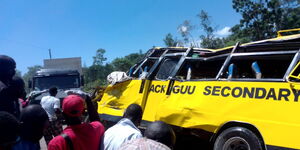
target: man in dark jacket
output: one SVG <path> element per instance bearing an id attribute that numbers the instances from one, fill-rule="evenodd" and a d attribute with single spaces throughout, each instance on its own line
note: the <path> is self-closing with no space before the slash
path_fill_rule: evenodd
<path id="1" fill-rule="evenodd" d="M 19 118 L 20 111 L 19 110 L 19 104 L 17 100 L 13 98 L 14 92 L 11 88 L 9 88 L 10 85 L 13 77 L 15 74 L 16 63 L 15 62 L 11 57 L 4 55 L 0 55 L 0 111 L 5 111 L 10 113 Z"/>

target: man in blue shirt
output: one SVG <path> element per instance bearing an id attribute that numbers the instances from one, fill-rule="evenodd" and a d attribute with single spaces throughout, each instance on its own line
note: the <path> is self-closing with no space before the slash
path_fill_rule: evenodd
<path id="1" fill-rule="evenodd" d="M 118 123 L 107 130 L 104 135 L 104 149 L 107 150 L 117 150 L 123 143 L 134 139 L 141 138 L 142 136 L 141 132 L 137 127 L 140 123 L 142 118 L 142 114 L 143 112 L 141 106 L 140 106 L 136 104 L 132 104 L 127 107 L 127 108 L 123 116 L 123 120 L 122 118 Z"/>

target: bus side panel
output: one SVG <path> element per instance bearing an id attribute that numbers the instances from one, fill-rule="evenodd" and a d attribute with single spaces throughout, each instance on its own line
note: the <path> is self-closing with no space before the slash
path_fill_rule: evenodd
<path id="1" fill-rule="evenodd" d="M 162 111 L 158 109 L 160 104 L 162 104 L 164 100 L 166 100 L 167 97 L 166 92 L 168 85 L 169 82 L 167 81 L 151 81 L 148 91 L 149 92 L 147 97 L 146 104 L 143 115 L 143 118 L 141 119 L 148 121 L 155 121 L 155 117 L 157 112 Z"/>
<path id="2" fill-rule="evenodd" d="M 237 121 L 249 123 L 255 126 L 261 133 L 266 144 L 269 145 L 300 149 L 300 116 L 300 105 L 298 99 L 300 94 L 299 90 L 291 89 L 290 84 L 282 82 L 255 82 L 201 81 L 179 82 L 176 81 L 170 96 L 157 96 L 151 93 L 160 94 L 150 91 L 147 103 L 153 101 L 145 113 L 154 115 L 154 120 L 161 120 L 174 125 L 189 128 L 196 128 L 203 129 L 210 132 L 216 132 L 219 127 L 229 121 Z M 165 84 L 161 82 L 154 83 L 153 86 Z"/>
<path id="3" fill-rule="evenodd" d="M 116 116 L 123 116 L 124 111 L 127 107 L 129 105 L 133 103 L 137 104 L 142 105 L 142 103 L 143 93 L 139 93 L 140 88 L 142 81 L 143 80 L 130 80 L 120 83 L 118 83 L 114 85 L 110 85 L 105 89 L 104 94 L 101 100 L 98 104 L 98 113 L 100 114 L 104 114 Z"/>

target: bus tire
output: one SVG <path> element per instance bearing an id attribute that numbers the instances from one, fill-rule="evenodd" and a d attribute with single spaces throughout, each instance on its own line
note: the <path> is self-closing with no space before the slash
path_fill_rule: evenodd
<path id="1" fill-rule="evenodd" d="M 232 127 L 225 130 L 220 134 L 219 135 L 215 141 L 214 146 L 214 150 L 263 150 L 262 145 L 263 145 L 261 140 L 257 136 L 257 135 L 250 130 L 246 128 L 240 127 Z"/>

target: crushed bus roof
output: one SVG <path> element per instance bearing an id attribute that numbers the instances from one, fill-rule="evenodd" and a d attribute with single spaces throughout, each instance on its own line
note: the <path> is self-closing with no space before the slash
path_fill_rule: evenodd
<path id="1" fill-rule="evenodd" d="M 264 51 L 270 51 L 289 50 L 299 50 L 300 44 L 300 34 L 293 34 L 295 35 L 281 36 L 275 38 L 257 41 L 252 42 L 239 45 L 238 48 L 238 52 L 245 52 Z M 234 47 L 235 46 L 228 46 L 230 47 L 226 47 L 217 49 L 197 48 L 192 47 L 193 51 L 198 51 L 204 53 L 215 53 L 214 55 L 222 54 L 226 53 L 230 53 Z M 167 51 L 165 50 L 172 51 L 185 52 L 190 47 L 168 47 L 164 48 L 160 47 L 156 47 L 150 50 L 155 51 Z M 271 45 L 277 45 L 273 47 Z"/>

